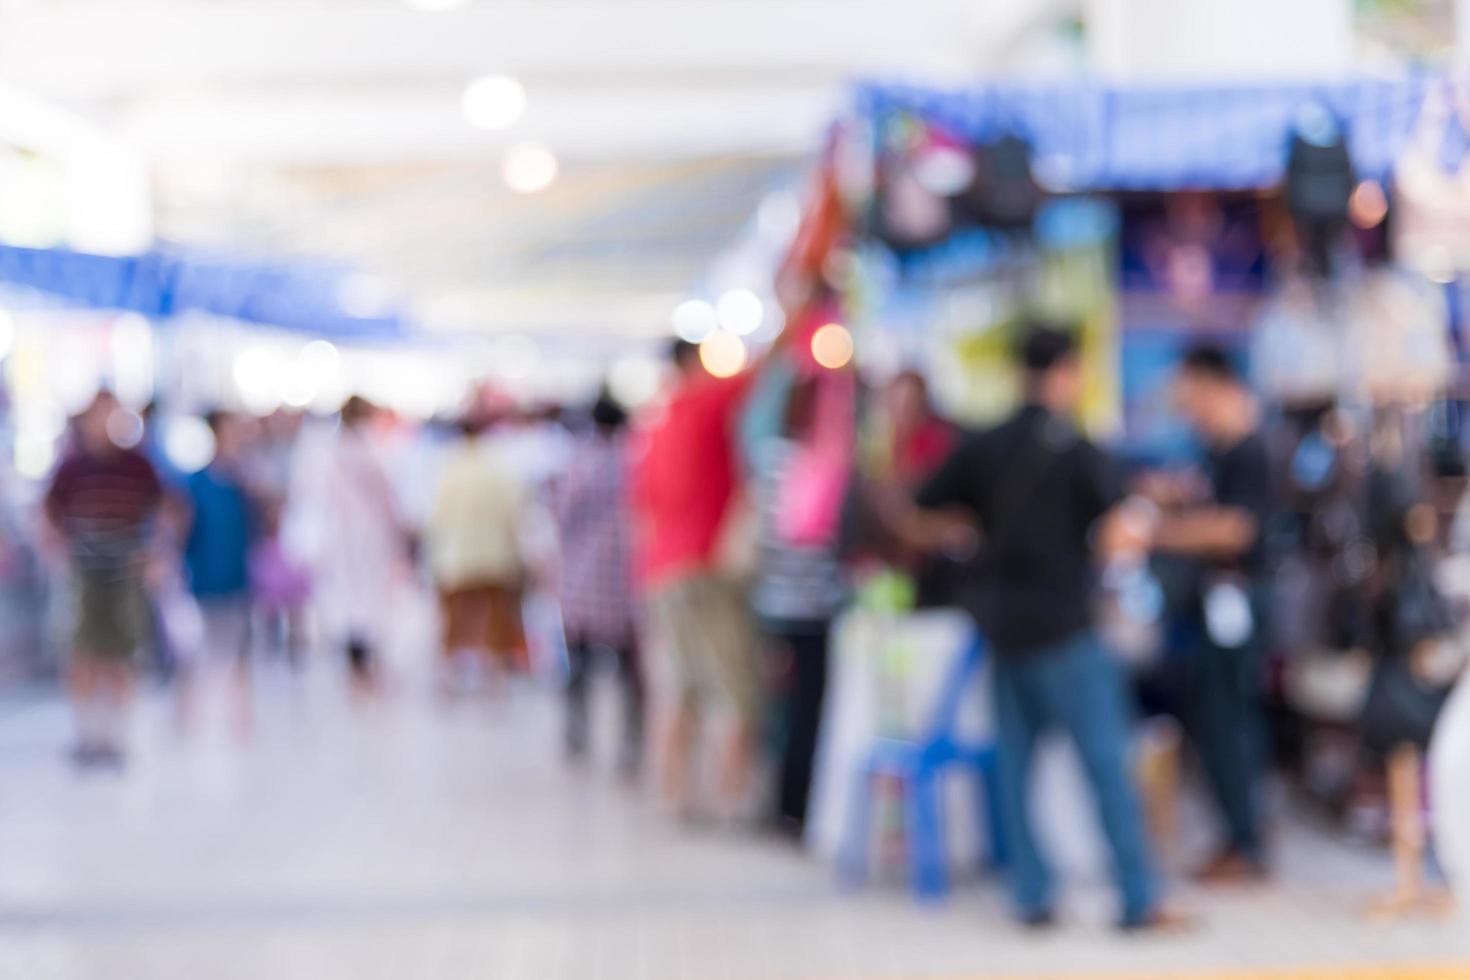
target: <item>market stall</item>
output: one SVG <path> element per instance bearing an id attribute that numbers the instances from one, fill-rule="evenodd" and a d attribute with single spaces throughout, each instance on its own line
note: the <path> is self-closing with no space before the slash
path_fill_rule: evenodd
<path id="1" fill-rule="evenodd" d="M 1438 562 L 1463 485 L 1465 365 L 1462 283 L 1470 254 L 1462 245 L 1460 166 L 1470 146 L 1465 79 L 1429 73 L 1296 85 L 1118 86 L 1099 82 L 995 83 L 960 90 L 873 83 L 857 88 L 852 112 L 835 131 L 809 193 L 804 220 L 777 280 L 824 279 L 837 290 L 866 375 L 879 381 L 904 368 L 921 368 L 947 413 L 974 424 L 998 418 L 1016 397 L 1004 355 L 1014 322 L 1032 312 L 1077 323 L 1090 384 L 1083 422 L 1139 464 L 1187 466 L 1196 450 L 1168 405 L 1167 380 L 1182 349 L 1204 337 L 1232 351 L 1266 400 L 1283 499 L 1280 527 L 1271 529 L 1281 571 L 1273 587 L 1294 612 L 1274 635 L 1275 681 L 1269 694 L 1287 738 L 1277 751 L 1313 792 L 1340 809 L 1361 798 L 1362 768 L 1337 740 L 1359 738 L 1363 704 L 1383 673 L 1335 611 L 1373 577 L 1352 563 L 1369 540 L 1364 516 L 1343 524 L 1331 515 L 1362 514 L 1366 481 L 1391 453 L 1417 496 L 1441 518 L 1419 545 Z M 859 709 L 844 701 L 864 685 L 841 681 L 825 758 L 839 770 L 853 757 Z M 1454 630 L 1445 625 L 1414 684 L 1442 692 L 1464 661 Z M 845 789 L 829 789 L 817 836 L 830 845 Z M 848 649 L 838 670 L 871 671 L 872 655 Z M 953 651 L 934 648 L 914 656 L 947 658 Z"/>

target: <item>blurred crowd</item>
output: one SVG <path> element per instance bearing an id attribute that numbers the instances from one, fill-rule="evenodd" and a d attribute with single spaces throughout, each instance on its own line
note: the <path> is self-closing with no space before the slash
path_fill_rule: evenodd
<path id="1" fill-rule="evenodd" d="M 1140 714 L 1176 717 L 1216 806 L 1219 845 L 1196 872 L 1201 883 L 1263 880 L 1273 866 L 1263 786 L 1269 767 L 1290 757 L 1288 724 L 1278 717 L 1280 622 L 1301 614 L 1277 603 L 1277 539 L 1321 532 L 1293 526 L 1265 410 L 1229 355 L 1206 345 L 1189 350 L 1176 369 L 1172 404 L 1202 447 L 1197 465 L 1157 471 L 1128 463 L 1092 441 L 1075 420 L 1085 382 L 1074 338 L 1065 328 L 1037 322 L 1016 333 L 1020 407 L 1000 425 L 970 434 L 940 417 L 921 372 L 903 371 L 874 388 L 796 321 L 753 366 L 717 378 L 692 344 L 674 342 L 664 391 L 632 415 L 605 392 L 591 405 L 528 413 L 485 391 L 456 419 L 415 426 L 355 397 L 333 418 L 208 413 L 213 458 L 188 474 L 171 463 L 151 413 L 133 414 L 104 391 L 75 420 L 43 501 L 43 548 L 69 602 L 66 673 L 76 715 L 75 763 L 86 768 L 124 766 L 129 701 L 140 674 L 165 680 L 183 733 L 214 722 L 207 705 L 242 739 L 253 731 L 251 680 L 264 662 L 337 665 L 350 698 L 401 696 L 391 650 L 407 596 L 433 596 L 438 633 L 434 697 L 514 697 L 517 675 L 554 679 L 565 691 L 564 756 L 582 765 L 596 749 L 593 686 L 609 667 L 622 705 L 615 764 L 631 783 L 650 786 L 678 820 L 713 820 L 800 841 L 805 833 L 831 672 L 836 621 L 882 588 L 887 615 L 951 606 L 971 613 L 992 665 L 997 807 L 1017 917 L 1038 927 L 1054 921 L 1058 887 L 1032 826 L 1030 778 L 1039 738 L 1059 729 L 1075 744 L 1113 862 L 1125 928 L 1174 928 L 1187 919 L 1165 900 L 1130 747 Z M 1363 752 L 1377 759 L 1427 743 L 1448 685 L 1423 682 L 1415 660 L 1457 627 L 1429 566 L 1449 534 L 1405 460 L 1398 419 L 1383 416 L 1370 431 L 1353 579 L 1327 619 L 1361 626 L 1343 645 L 1370 662 L 1374 688 L 1355 724 Z"/>

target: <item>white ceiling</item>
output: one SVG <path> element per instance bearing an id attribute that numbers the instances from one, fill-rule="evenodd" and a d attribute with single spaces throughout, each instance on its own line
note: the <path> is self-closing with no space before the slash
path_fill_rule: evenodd
<path id="1" fill-rule="evenodd" d="M 157 226 L 162 236 L 347 258 L 406 287 L 429 325 L 450 329 L 648 334 L 665 330 L 667 311 L 775 184 L 791 179 L 842 103 L 845 83 L 865 74 L 963 76 L 1004 63 L 1021 39 L 1079 5 L 1065 0 L 474 0 L 449 13 L 424 13 L 396 0 L 0 0 L 0 79 L 74 109 L 141 146 L 154 166 Z M 474 130 L 460 116 L 459 95 L 467 81 L 486 72 L 515 74 L 529 94 L 527 114 L 505 133 Z M 499 159 L 508 145 L 529 138 L 548 144 L 564 164 L 558 183 L 541 195 L 517 197 L 499 182 Z"/>

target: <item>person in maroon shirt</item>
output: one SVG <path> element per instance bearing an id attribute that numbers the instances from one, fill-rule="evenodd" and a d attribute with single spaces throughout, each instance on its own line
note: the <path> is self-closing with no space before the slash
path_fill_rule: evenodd
<path id="1" fill-rule="evenodd" d="M 131 689 L 134 657 L 145 638 L 149 618 L 143 579 L 153 528 L 164 497 L 155 469 L 139 451 L 118 444 L 127 441 L 122 411 L 113 396 L 102 392 L 75 421 L 75 446 L 55 472 L 43 505 L 48 527 L 65 551 L 75 595 L 75 619 L 67 678 L 77 718 L 78 738 L 73 757 L 79 765 L 117 765 L 122 762 L 121 732 Z"/>

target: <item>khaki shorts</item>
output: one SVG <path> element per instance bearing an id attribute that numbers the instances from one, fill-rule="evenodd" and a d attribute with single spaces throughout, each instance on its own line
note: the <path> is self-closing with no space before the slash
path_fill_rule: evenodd
<path id="1" fill-rule="evenodd" d="M 150 614 L 140 569 L 97 571 L 79 568 L 74 575 L 76 615 L 72 640 L 74 657 L 120 663 L 129 663 L 148 636 Z"/>
<path id="2" fill-rule="evenodd" d="M 695 710 L 712 701 L 736 712 L 741 719 L 752 725 L 759 720 L 760 698 L 756 645 L 744 587 L 717 576 L 699 575 L 665 586 L 652 597 L 651 621 L 658 634 L 659 645 L 667 650 L 682 703 Z"/>

